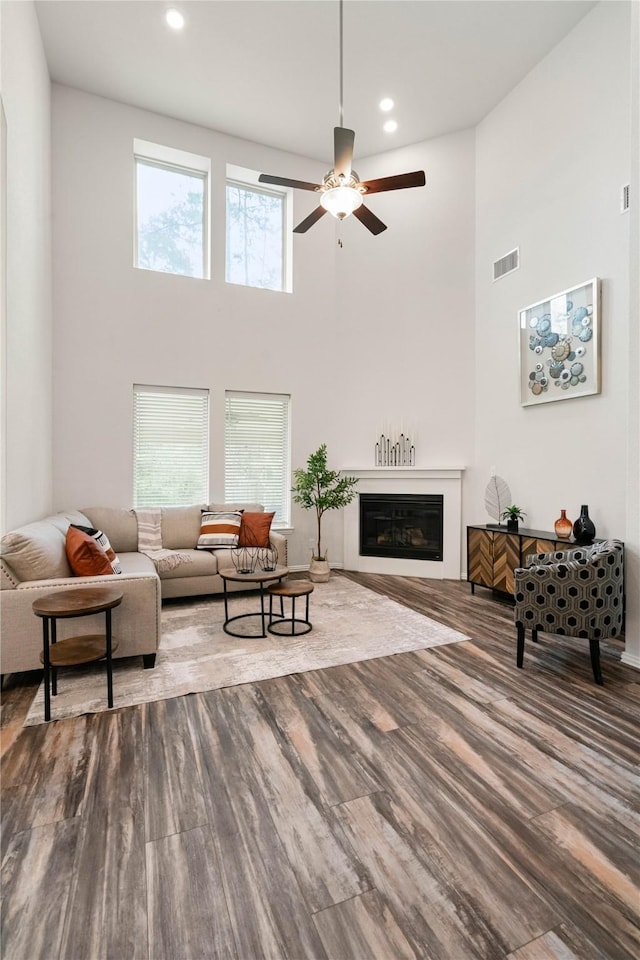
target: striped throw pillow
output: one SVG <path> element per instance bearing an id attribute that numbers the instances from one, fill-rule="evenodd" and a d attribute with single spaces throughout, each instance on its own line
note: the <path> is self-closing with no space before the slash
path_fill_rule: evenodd
<path id="1" fill-rule="evenodd" d="M 235 548 L 238 544 L 241 522 L 242 512 L 220 512 L 202 511 L 200 536 L 196 545 L 196 549 L 210 549 Z"/>

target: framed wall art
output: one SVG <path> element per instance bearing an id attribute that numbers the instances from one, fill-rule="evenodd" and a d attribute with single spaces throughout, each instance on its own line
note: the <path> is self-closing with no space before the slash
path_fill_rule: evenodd
<path id="1" fill-rule="evenodd" d="M 520 393 L 521 405 L 528 406 L 559 400 L 581 397 L 601 393 L 600 355 L 600 280 L 595 278 L 552 296 L 519 311 L 520 364 Z"/>

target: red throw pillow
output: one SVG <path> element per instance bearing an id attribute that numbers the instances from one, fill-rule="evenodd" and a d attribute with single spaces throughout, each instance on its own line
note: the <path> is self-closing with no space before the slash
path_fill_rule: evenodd
<path id="1" fill-rule="evenodd" d="M 114 571 L 106 553 L 102 548 L 93 538 L 76 527 L 70 526 L 66 535 L 65 547 L 68 561 L 74 574 L 78 576 L 94 576 L 107 574 L 112 575 Z"/>
<path id="2" fill-rule="evenodd" d="M 248 512 L 244 511 L 242 515 L 239 536 L 239 546 L 269 547 L 270 543 L 270 531 L 271 525 L 275 512 Z"/>

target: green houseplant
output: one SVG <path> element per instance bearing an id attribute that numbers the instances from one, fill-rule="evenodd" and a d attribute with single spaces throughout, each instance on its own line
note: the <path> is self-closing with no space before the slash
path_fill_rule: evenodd
<path id="1" fill-rule="evenodd" d="M 507 519 L 507 530 L 511 532 L 518 532 L 519 520 L 523 520 L 526 515 L 517 505 L 511 505 L 506 507 L 502 514 L 502 519 Z"/>
<path id="2" fill-rule="evenodd" d="M 341 476 L 338 471 L 329 470 L 327 464 L 327 444 L 323 444 L 308 457 L 306 468 L 299 468 L 294 471 L 294 485 L 291 490 L 294 501 L 306 509 L 315 510 L 317 521 L 317 543 L 312 555 L 309 574 L 312 581 L 323 582 L 328 581 L 330 573 L 326 550 L 323 551 L 321 533 L 321 520 L 326 511 L 342 508 L 351 502 L 356 495 L 354 488 L 358 481 L 354 478 Z"/>

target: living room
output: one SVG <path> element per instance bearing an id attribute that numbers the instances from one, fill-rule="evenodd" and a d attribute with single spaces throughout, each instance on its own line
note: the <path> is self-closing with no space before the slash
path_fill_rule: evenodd
<path id="1" fill-rule="evenodd" d="M 416 168 L 427 171 L 427 187 L 376 197 L 376 212 L 392 226 L 375 241 L 356 222 L 344 223 L 342 248 L 328 236 L 325 221 L 295 242 L 293 294 L 278 294 L 223 282 L 224 193 L 212 189 L 212 279 L 206 282 L 132 268 L 132 145 L 135 137 L 212 157 L 212 178 L 224 179 L 226 163 L 318 181 L 324 166 L 55 84 L 50 86 L 33 11 L 21 10 L 22 42 L 7 41 L 5 99 L 26 98 L 15 133 L 8 121 L 8 156 L 18 174 L 8 182 L 9 231 L 24 231 L 14 255 L 9 245 L 4 526 L 7 530 L 58 508 L 90 503 L 131 505 L 133 383 L 209 387 L 211 410 L 210 498 L 223 501 L 224 389 L 287 393 L 293 398 L 291 465 L 298 466 L 324 440 L 335 469 L 370 466 L 379 423 L 413 422 L 417 430 L 417 465 L 421 467 L 464 467 L 463 524 L 486 520 L 482 494 L 492 471 L 506 478 L 531 527 L 548 530 L 564 506 L 575 519 L 581 503 L 588 503 L 600 537 L 617 536 L 628 545 L 628 576 L 633 578 L 637 491 L 633 449 L 637 448 L 635 324 L 630 321 L 630 218 L 619 213 L 619 187 L 630 180 L 630 61 L 618 54 L 629 33 L 626 4 L 606 3 L 595 7 L 567 37 L 478 127 L 381 155 L 366 167 L 378 177 Z M 603 280 L 602 392 L 594 397 L 524 409 L 518 401 L 518 309 L 597 275 Z M 313 531 L 309 517 L 298 511 L 288 540 L 292 564 L 305 564 Z M 492 282 L 492 262 L 519 245 L 523 266 L 498 282 Z M 336 565 L 342 560 L 340 515 L 327 520 L 328 553 Z M 626 652 L 632 663 L 640 658 L 631 589 Z M 225 380 L 210 375 L 209 344 L 225 358 Z M 586 151 L 568 148 L 581 140 L 585 117 L 599 133 Z M 309 210 L 305 195 L 294 197 L 298 219 Z M 575 60 L 591 65 L 576 85 Z M 554 146 L 522 151 L 531 139 Z M 391 328 L 398 361 L 388 354 Z"/>
<path id="2" fill-rule="evenodd" d="M 363 178 L 425 169 L 427 187 L 377 196 L 369 205 L 389 228 L 376 238 L 350 217 L 342 226 L 325 218 L 304 236 L 294 236 L 291 294 L 226 283 L 224 187 L 228 165 L 320 183 L 328 163 L 152 111 L 51 80 L 40 31 L 38 4 L 3 2 L 0 8 L 5 210 L 3 221 L 2 532 L 62 509 L 90 504 L 132 506 L 132 385 L 150 384 L 208 389 L 210 404 L 210 501 L 225 502 L 224 429 L 225 390 L 280 394 L 292 397 L 291 465 L 297 467 L 325 441 L 335 470 L 371 468 L 380 424 L 413 425 L 418 469 L 462 468 L 459 578 L 466 577 L 465 527 L 487 521 L 483 492 L 493 472 L 505 478 L 530 527 L 549 531 L 563 507 L 573 520 L 587 503 L 599 537 L 624 540 L 627 590 L 624 665 L 640 669 L 640 482 L 638 218 L 639 172 L 638 3 L 608 1 L 584 5 L 584 15 L 487 115 L 464 128 L 366 156 L 358 152 L 358 117 L 345 113 L 345 124 L 356 129 L 356 167 Z M 133 268 L 133 144 L 136 139 L 173 147 L 211 160 L 211 278 L 197 279 Z M 518 311 L 595 277 L 601 280 L 601 390 L 594 395 L 531 406 L 520 405 Z M 294 505 L 287 534 L 289 565 L 299 571 L 308 565 L 314 518 Z M 325 520 L 325 538 L 332 566 L 344 566 L 344 516 L 338 511 Z M 492 263 L 518 247 L 520 267 L 494 283 Z M 294 224 L 311 212 L 311 197 L 294 190 Z M 621 213 L 620 190 L 630 183 L 631 209 Z M 429 89 L 424 102 L 447 97 L 447 89 Z M 333 122 L 326 127 L 328 158 Z"/>

